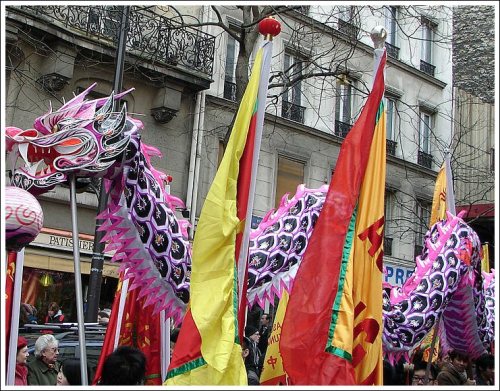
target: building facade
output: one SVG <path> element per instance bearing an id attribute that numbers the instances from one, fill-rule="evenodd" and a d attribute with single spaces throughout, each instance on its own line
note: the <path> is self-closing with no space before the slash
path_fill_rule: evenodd
<path id="1" fill-rule="evenodd" d="M 482 243 L 488 244 L 490 267 L 494 269 L 495 229 L 494 223 L 495 215 L 495 133 L 495 91 L 495 11 L 493 6 L 471 6 L 456 6 L 453 13 L 453 73 L 454 95 L 454 130 L 453 149 L 455 156 L 453 167 L 455 179 L 457 209 L 466 211 L 466 219 L 479 235 Z"/>
<path id="2" fill-rule="evenodd" d="M 388 282 L 401 285 L 413 268 L 427 230 L 436 175 L 443 162 L 444 150 L 451 145 L 453 125 L 452 9 L 447 7 L 385 6 L 309 6 L 276 7 L 283 31 L 274 40 L 271 76 L 257 179 L 254 209 L 254 224 L 279 203 L 285 193 L 294 194 L 298 183 L 313 188 L 329 183 L 342 142 L 363 107 L 373 79 L 373 46 L 369 34 L 374 26 L 383 25 L 388 31 L 385 104 L 388 118 L 387 137 L 386 220 L 384 247 Z M 154 160 L 153 165 L 173 176 L 170 192 L 185 201 L 186 208 L 177 212 L 190 219 L 194 230 L 206 195 L 218 167 L 232 119 L 238 107 L 237 98 L 241 86 L 239 54 L 243 49 L 251 62 L 262 38 L 250 41 L 249 7 L 191 5 L 187 6 L 132 6 L 130 12 L 123 89 L 136 88 L 125 98 L 129 112 L 144 123 L 143 141 L 161 149 L 164 158 Z M 55 108 L 94 82 L 98 83 L 93 96 L 110 94 L 113 84 L 117 39 L 123 7 L 45 6 L 8 6 L 5 13 L 6 53 L 6 93 L 5 124 L 30 129 L 35 118 L 48 110 L 50 100 Z M 68 250 L 57 246 L 71 231 L 68 189 L 61 187 L 39 198 L 45 215 L 45 236 L 26 249 L 27 265 L 46 265 L 36 273 L 57 272 L 51 257 L 71 262 Z M 95 231 L 96 192 L 87 187 L 77 196 L 79 231 L 83 239 L 91 241 Z M 116 281 L 116 270 L 106 262 L 110 279 Z M 83 262 L 90 263 L 90 257 L 83 251 Z M 54 233 L 58 238 L 46 239 Z"/>

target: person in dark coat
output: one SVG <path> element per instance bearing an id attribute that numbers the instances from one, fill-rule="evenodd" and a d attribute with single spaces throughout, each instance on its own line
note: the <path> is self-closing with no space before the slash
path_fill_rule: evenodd
<path id="1" fill-rule="evenodd" d="M 68 358 L 62 362 L 57 378 L 57 386 L 69 386 L 82 385 L 81 370 L 80 358 Z M 91 382 L 89 369 L 88 366 L 86 368 L 88 381 Z"/>
<path id="2" fill-rule="evenodd" d="M 261 365 L 261 353 L 258 347 L 258 343 L 260 339 L 260 335 L 258 329 L 253 326 L 249 325 L 245 327 L 245 332 L 246 344 L 248 348 L 249 352 L 248 356 L 245 359 L 245 364 L 249 381 L 249 385 L 260 385 L 260 376 L 262 368 Z"/>
<path id="3" fill-rule="evenodd" d="M 56 302 L 51 302 L 48 308 L 48 313 L 45 319 L 45 323 L 63 323 L 64 321 L 64 316 L 59 306 Z"/>
<path id="4" fill-rule="evenodd" d="M 142 351 L 132 346 L 127 346 L 120 346 L 107 356 L 103 365 L 101 380 L 99 385 L 143 385 L 145 381 L 146 367 L 146 357 Z"/>
<path id="5" fill-rule="evenodd" d="M 477 359 L 475 363 L 476 367 L 476 375 L 475 379 L 477 385 L 494 385 L 495 369 L 494 356 L 487 353 L 482 355 Z"/>
<path id="6" fill-rule="evenodd" d="M 59 364 L 57 361 L 59 353 L 57 339 L 51 334 L 45 334 L 38 338 L 35 343 L 35 352 L 34 350 L 35 359 L 28 364 L 28 385 L 50 385 L 55 386 L 57 383 L 57 377 L 59 370 Z"/>
<path id="7" fill-rule="evenodd" d="M 475 385 L 475 380 L 471 380 L 467 378 L 466 370 L 468 363 L 468 356 L 464 353 L 453 350 L 448 353 L 449 358 L 449 362 L 444 364 L 442 368 L 437 377 L 437 385 Z"/>
<path id="8" fill-rule="evenodd" d="M 271 333 L 272 325 L 270 317 L 268 313 L 264 313 L 261 315 L 260 322 L 260 326 L 259 330 L 260 338 L 258 345 L 262 355 L 262 358 L 266 357 L 265 356 L 268 344 L 268 340 Z"/>

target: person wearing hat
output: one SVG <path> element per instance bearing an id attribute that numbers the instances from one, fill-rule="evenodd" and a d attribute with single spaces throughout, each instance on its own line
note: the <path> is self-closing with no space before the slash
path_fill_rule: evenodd
<path id="1" fill-rule="evenodd" d="M 20 385 L 24 386 L 28 385 L 27 382 L 28 369 L 27 364 L 27 359 L 29 355 L 28 349 L 27 347 L 28 343 L 25 337 L 20 336 L 18 337 L 17 348 L 16 362 L 15 375 L 15 385 Z"/>
<path id="2" fill-rule="evenodd" d="M 258 343 L 260 339 L 260 335 L 258 329 L 250 324 L 245 327 L 245 340 L 249 353 L 245 359 L 245 366 L 247 371 L 248 381 L 248 385 L 260 385 L 261 361 L 261 353 L 258 347 Z"/>

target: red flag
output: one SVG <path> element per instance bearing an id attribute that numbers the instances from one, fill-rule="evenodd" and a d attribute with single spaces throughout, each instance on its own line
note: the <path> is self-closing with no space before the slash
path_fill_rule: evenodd
<path id="1" fill-rule="evenodd" d="M 119 281 L 115 295 L 107 328 L 100 356 L 98 362 L 92 385 L 96 385 L 101 377 L 103 364 L 107 356 L 113 352 L 116 348 L 115 343 L 118 322 L 119 312 L 123 282 L 123 272 L 121 272 L 119 277 Z"/>
<path id="2" fill-rule="evenodd" d="M 134 346 L 141 350 L 146 356 L 146 377 L 145 385 L 162 385 L 161 372 L 161 337 L 160 314 L 153 315 L 151 310 L 144 306 L 146 298 L 138 298 L 139 291 L 136 289 L 127 292 L 122 314 L 120 314 L 120 301 L 123 300 L 122 292 L 122 284 L 120 283 L 116 293 L 102 351 L 99 360 L 93 384 L 96 384 L 102 373 L 102 367 L 106 356 L 110 354 L 117 346 Z M 115 347 L 116 335 L 118 331 L 119 335 L 118 342 Z M 117 328 L 118 322 L 121 317 L 120 327 Z M 132 284 L 132 278 L 129 278 L 129 284 Z"/>
<path id="3" fill-rule="evenodd" d="M 335 170 L 324 205 L 295 278 L 283 324 L 280 346 L 285 371 L 294 385 L 347 385 L 356 383 L 351 353 L 332 345 L 334 325 L 339 326 L 338 319 L 333 319 L 332 307 L 339 305 L 336 301 L 338 292 L 342 292 L 348 258 L 344 250 L 349 250 L 352 244 L 355 221 L 355 209 L 368 161 L 379 108 L 384 90 L 385 51 L 377 71 L 373 88 L 358 119 L 343 142 Z M 352 341 L 353 329 L 352 325 L 343 329 Z M 335 316 L 353 318 L 355 314 L 339 314 L 335 312 Z"/>

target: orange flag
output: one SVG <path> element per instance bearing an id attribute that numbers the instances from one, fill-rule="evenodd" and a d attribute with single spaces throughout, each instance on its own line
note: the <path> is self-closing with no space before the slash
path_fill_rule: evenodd
<path id="1" fill-rule="evenodd" d="M 282 325 L 289 298 L 288 292 L 284 290 L 277 309 L 271 333 L 268 340 L 268 344 L 262 372 L 260 378 L 261 385 L 286 385 L 286 375 L 284 371 L 282 359 L 279 348 L 279 343 L 281 336 Z"/>
<path id="2" fill-rule="evenodd" d="M 371 93 L 358 119 L 344 140 L 324 205 L 295 278 L 283 324 L 280 347 L 284 368 L 293 385 L 338 385 L 361 384 L 365 385 L 382 384 L 382 256 L 384 213 L 385 162 L 385 117 L 382 100 L 384 89 L 385 48 L 382 54 Z"/>

